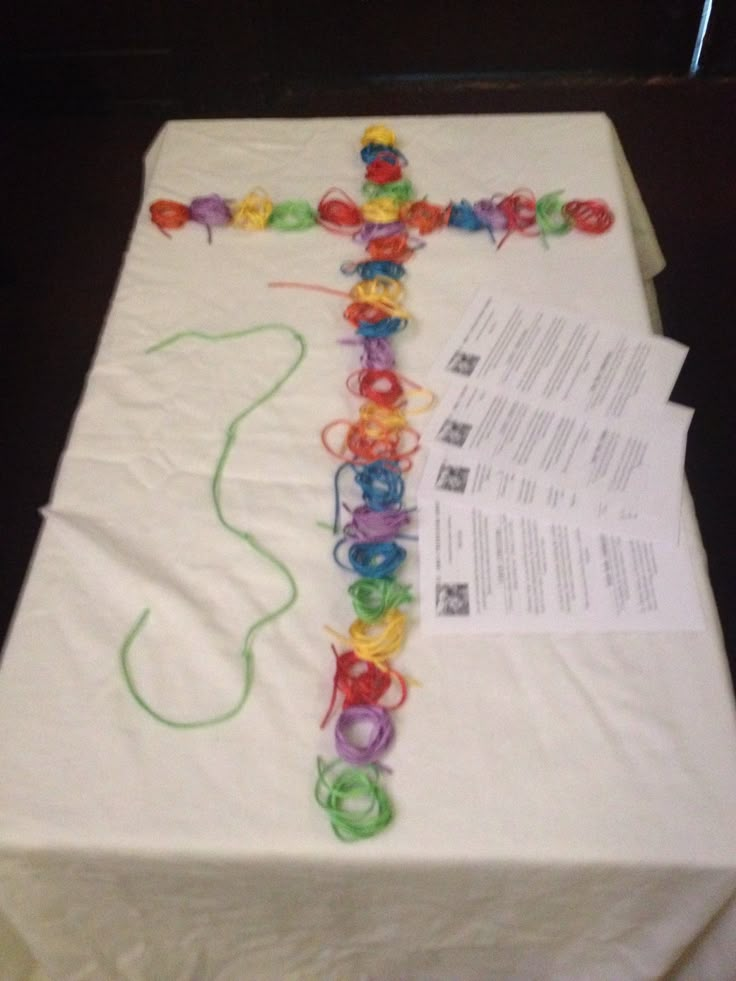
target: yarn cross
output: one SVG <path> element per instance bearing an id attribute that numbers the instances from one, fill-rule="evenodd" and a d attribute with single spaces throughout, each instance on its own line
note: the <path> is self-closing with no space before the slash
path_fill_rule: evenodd
<path id="1" fill-rule="evenodd" d="M 426 243 L 426 236 L 448 227 L 471 233 L 486 232 L 497 251 L 512 237 L 538 240 L 548 250 L 551 239 L 576 232 L 597 236 L 611 229 L 615 217 L 604 200 L 564 200 L 560 190 L 538 196 L 529 188 L 491 194 L 473 203 L 466 199 L 441 205 L 418 198 L 403 170 L 408 163 L 392 130 L 376 124 L 363 133 L 360 155 L 365 168 L 361 206 L 340 188 L 329 187 L 315 207 L 303 199 L 274 202 L 258 187 L 236 202 L 215 194 L 194 198 L 189 205 L 163 199 L 150 204 L 151 220 L 165 236 L 191 222 L 203 225 L 212 244 L 212 229 L 228 225 L 239 230 L 299 232 L 318 226 L 333 234 L 349 236 L 366 250 L 363 260 L 343 262 L 341 272 L 359 279 L 348 292 L 310 283 L 270 282 L 269 287 L 317 290 L 349 301 L 343 315 L 354 334 L 341 342 L 361 346 L 361 365 L 346 381 L 349 392 L 363 400 L 356 420 L 338 419 L 324 426 L 321 439 L 328 452 L 340 461 L 334 477 L 334 534 L 340 532 L 340 475 L 351 471 L 363 504 L 345 508 L 349 516 L 332 551 L 339 567 L 358 577 L 348 589 L 357 617 L 345 635 L 327 628 L 345 646 L 341 654 L 333 647 L 336 664 L 331 700 L 321 726 L 326 726 L 340 696 L 343 704 L 334 729 L 335 761 L 319 761 L 315 798 L 328 815 L 336 836 L 346 842 L 370 837 L 390 824 L 394 809 L 379 780 L 388 769 L 378 759 L 393 745 L 396 729 L 390 714 L 405 703 L 409 681 L 391 667 L 405 640 L 407 615 L 398 608 L 412 601 L 411 590 L 395 578 L 408 553 L 396 539 L 413 538 L 403 528 L 412 522 L 413 510 L 403 507 L 404 479 L 419 447 L 420 435 L 409 423 L 409 417 L 432 407 L 433 395 L 396 371 L 393 338 L 408 327 L 412 316 L 403 305 L 405 265 Z M 244 694 L 233 711 L 200 723 L 178 723 L 158 715 L 142 700 L 131 680 L 127 663 L 130 645 L 145 621 L 145 613 L 123 644 L 122 659 L 131 692 L 149 713 L 171 725 L 203 725 L 229 718 L 244 704 Z M 395 681 L 400 686 L 399 698 L 384 699 Z"/>

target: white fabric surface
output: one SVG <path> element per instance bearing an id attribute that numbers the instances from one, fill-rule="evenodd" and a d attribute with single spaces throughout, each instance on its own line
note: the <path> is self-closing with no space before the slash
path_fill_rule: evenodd
<path id="1" fill-rule="evenodd" d="M 211 248 L 201 227 L 190 224 L 167 241 L 148 221 L 148 204 L 159 196 L 184 200 L 213 191 L 236 198 L 260 184 L 275 198 L 318 198 L 333 183 L 358 196 L 363 172 L 357 148 L 366 119 L 178 122 L 166 125 L 149 153 L 144 197 L 114 300 L 63 461 L 0 674 L 0 908 L 8 935 L 0 979 L 28 978 L 32 958 L 55 981 L 172 981 L 182 979 L 627 979 L 674 977 L 728 981 L 736 963 L 736 725 L 727 668 L 692 506 L 686 501 L 683 533 L 695 565 L 708 628 L 704 633 L 428 640 L 414 621 L 396 667 L 421 681 L 400 713 L 387 785 L 398 812 L 391 828 L 368 842 L 340 844 L 312 798 L 317 754 L 331 756 L 330 735 L 318 727 L 329 697 L 333 663 L 325 623 L 344 632 L 353 616 L 345 588 L 352 579 L 332 564 L 330 535 L 316 523 L 331 520 L 333 463 L 319 443 L 320 428 L 332 418 L 355 416 L 356 402 L 343 385 L 358 353 L 335 343 L 345 332 L 340 299 L 316 293 L 267 289 L 272 278 L 350 288 L 338 265 L 360 249 L 320 230 L 297 234 L 215 231 Z M 411 264 L 406 303 L 417 320 L 397 341 L 399 369 L 419 383 L 476 285 L 537 296 L 642 331 L 651 329 L 644 281 L 661 267 L 661 257 L 614 132 L 604 115 L 385 119 L 397 130 L 417 191 L 439 202 L 522 186 L 608 200 L 619 219 L 599 240 L 573 234 L 543 249 L 538 242 L 512 239 L 496 254 L 485 238 L 449 230 L 431 238 Z M 240 683 L 239 651 L 247 624 L 284 597 L 283 582 L 213 518 L 209 482 L 226 424 L 294 357 L 293 341 L 241 339 L 210 347 L 187 342 L 148 356 L 145 348 L 178 330 L 221 332 L 279 320 L 304 332 L 309 349 L 305 363 L 274 399 L 246 421 L 224 479 L 228 514 L 285 559 L 299 584 L 299 605 L 257 637 L 255 684 L 242 714 L 218 728 L 173 732 L 143 714 L 123 687 L 117 654 L 122 638 L 144 606 L 152 611 L 132 657 L 142 688 L 160 710 L 180 715 L 204 715 L 229 706 Z M 416 554 L 403 578 L 416 581 Z"/>

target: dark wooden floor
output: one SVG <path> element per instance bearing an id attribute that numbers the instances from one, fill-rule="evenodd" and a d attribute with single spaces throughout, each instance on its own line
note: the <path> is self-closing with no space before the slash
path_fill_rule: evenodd
<path id="1" fill-rule="evenodd" d="M 734 678 L 736 674 L 736 439 L 734 435 L 736 391 L 736 246 L 736 81 L 659 80 L 498 83 L 446 81 L 376 82 L 358 87 L 307 86 L 276 90 L 258 112 L 274 116 L 362 114 L 376 117 L 400 113 L 505 112 L 603 110 L 615 123 L 669 262 L 657 285 L 666 333 L 692 348 L 673 397 L 697 409 L 688 445 L 687 471 L 698 514 Z M 36 115 L 4 119 L 0 138 L 3 233 L 0 239 L 0 308 L 2 316 L 3 471 L 2 583 L 0 587 L 0 634 L 5 634 L 39 528 L 38 509 L 48 500 L 55 469 L 93 353 L 139 201 L 143 152 L 168 114 L 188 115 L 181 105 L 159 115 L 147 109 L 107 111 L 96 115 Z"/>

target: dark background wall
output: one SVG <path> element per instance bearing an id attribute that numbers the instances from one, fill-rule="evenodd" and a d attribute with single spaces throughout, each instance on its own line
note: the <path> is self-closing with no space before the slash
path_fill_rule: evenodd
<path id="1" fill-rule="evenodd" d="M 705 0 L 516 0 L 509 4 L 463 0 L 426 0 L 422 3 L 331 0 L 258 0 L 197 2 L 109 0 L 105 3 L 84 0 L 53 6 L 42 0 L 13 4 L 5 15 L 0 48 L 0 77 L 6 110 L 28 113 L 138 107 L 167 110 L 171 116 L 201 112 L 260 112 L 281 97 L 305 86 L 337 82 L 375 84 L 389 77 L 436 76 L 520 79 L 548 75 L 638 77 L 687 75 Z M 715 0 L 701 70 L 706 74 L 729 74 L 736 68 L 736 17 L 732 0 Z"/>

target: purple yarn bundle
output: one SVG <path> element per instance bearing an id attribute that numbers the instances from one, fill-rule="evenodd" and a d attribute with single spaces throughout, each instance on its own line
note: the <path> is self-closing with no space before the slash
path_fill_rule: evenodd
<path id="1" fill-rule="evenodd" d="M 383 223 L 365 222 L 361 228 L 353 237 L 354 240 L 362 244 L 366 244 L 374 239 L 387 237 L 398 234 L 405 231 L 405 225 L 401 222 L 391 222 Z"/>
<path id="2" fill-rule="evenodd" d="M 193 199 L 190 205 L 190 219 L 207 227 L 208 239 L 211 245 L 211 227 L 228 225 L 231 219 L 230 210 L 222 197 L 216 194 L 198 197 Z"/>
<path id="3" fill-rule="evenodd" d="M 389 337 L 357 337 L 341 338 L 338 343 L 349 345 L 362 344 L 361 364 L 363 368 L 381 370 L 391 369 L 395 367 L 395 356 Z"/>
<path id="4" fill-rule="evenodd" d="M 362 366 L 369 369 L 383 370 L 392 369 L 395 365 L 395 358 L 393 348 L 389 339 L 385 337 L 364 337 L 363 342 L 364 349 L 361 359 Z"/>
<path id="5" fill-rule="evenodd" d="M 384 542 L 393 540 L 400 532 L 402 527 L 411 520 L 409 513 L 404 509 L 378 511 L 365 505 L 355 508 L 352 512 L 352 520 L 344 528 L 345 536 L 359 542 Z"/>
<path id="6" fill-rule="evenodd" d="M 473 211 L 480 222 L 492 231 L 504 231 L 508 226 L 507 216 L 500 207 L 499 202 L 502 198 L 497 195 L 489 199 L 484 199 L 480 200 L 473 205 Z"/>
<path id="7" fill-rule="evenodd" d="M 337 752 L 342 759 L 349 763 L 358 765 L 376 762 L 389 746 L 393 737 L 394 729 L 389 712 L 383 707 L 376 705 L 356 705 L 343 710 L 339 717 L 335 726 L 335 744 Z M 370 731 L 369 740 L 363 745 L 357 745 L 351 740 L 353 727 L 360 724 L 368 724 Z"/>

